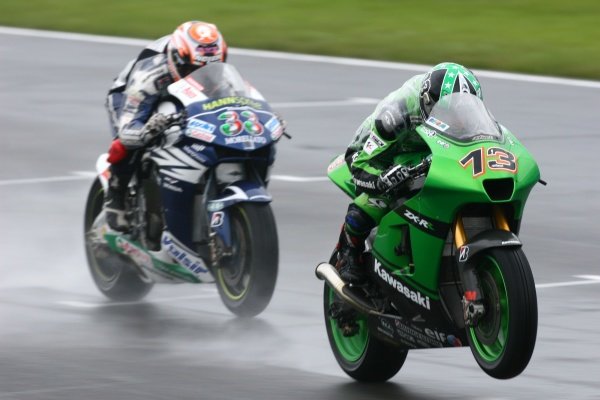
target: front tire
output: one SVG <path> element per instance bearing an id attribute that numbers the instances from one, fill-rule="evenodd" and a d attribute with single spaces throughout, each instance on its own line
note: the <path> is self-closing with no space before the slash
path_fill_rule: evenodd
<path id="1" fill-rule="evenodd" d="M 487 250 L 478 258 L 476 268 L 484 300 L 486 312 L 476 326 L 467 328 L 467 335 L 472 352 L 480 367 L 489 375 L 498 379 L 507 379 L 517 376 L 526 368 L 533 352 L 536 340 L 538 315 L 537 308 L 537 299 L 534 281 L 528 261 L 520 248 L 492 248 Z"/>
<path id="2" fill-rule="evenodd" d="M 226 307 L 233 313 L 242 317 L 252 317 L 257 315 L 265 309 L 269 303 L 273 294 L 278 272 L 278 239 L 275 220 L 270 205 L 266 203 L 238 203 L 229 209 L 233 248 L 230 256 L 224 257 L 216 271 L 216 283 L 221 298 Z"/>
<path id="3" fill-rule="evenodd" d="M 146 282 L 141 279 L 131 261 L 124 256 L 112 252 L 107 245 L 100 249 L 98 243 L 93 243 L 89 234 L 97 217 L 102 211 L 104 196 L 104 191 L 100 181 L 97 177 L 93 183 L 87 199 L 84 220 L 84 231 L 85 249 L 89 270 L 98 289 L 109 299 L 119 301 L 136 301 L 145 297 L 152 287 L 153 283 Z"/>

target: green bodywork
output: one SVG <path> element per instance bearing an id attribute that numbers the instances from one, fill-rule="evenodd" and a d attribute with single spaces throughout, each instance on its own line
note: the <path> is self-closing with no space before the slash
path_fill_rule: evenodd
<path id="1" fill-rule="evenodd" d="M 539 168 L 532 156 L 510 131 L 503 128 L 503 140 L 481 140 L 469 142 L 459 142 L 443 135 L 443 132 L 421 125 L 415 130 L 431 150 L 432 163 L 422 188 L 419 192 L 404 203 L 403 207 L 390 210 L 381 218 L 373 245 L 373 254 L 392 274 L 416 288 L 432 299 L 439 299 L 438 285 L 440 262 L 448 231 L 455 220 L 458 212 L 468 204 L 510 204 L 514 210 L 514 220 L 521 220 L 526 200 L 532 188 L 540 178 Z M 332 181 L 353 199 L 357 198 L 351 174 L 341 155 L 329 165 L 328 175 Z M 486 191 L 483 181 L 507 178 L 514 180 L 514 189 L 511 196 L 502 200 L 493 200 Z M 410 237 L 413 266 L 409 266 L 409 256 L 397 254 L 396 250 L 407 227 Z M 425 153 L 405 153 L 395 156 L 395 164 L 412 165 L 420 162 Z M 508 154 L 514 156 L 514 172 L 497 168 L 509 163 L 499 157 Z M 475 176 L 475 168 L 480 164 L 484 170 Z M 478 164 L 476 158 L 469 159 L 468 155 L 481 155 Z"/>

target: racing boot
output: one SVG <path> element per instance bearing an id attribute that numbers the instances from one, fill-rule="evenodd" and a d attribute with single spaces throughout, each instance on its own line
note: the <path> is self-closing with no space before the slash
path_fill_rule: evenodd
<path id="1" fill-rule="evenodd" d="M 339 255 L 336 267 L 340 274 L 340 276 L 345 282 L 357 285 L 365 282 L 367 277 L 363 261 L 362 253 L 364 252 L 364 243 L 365 237 L 357 236 L 350 234 L 344 225 L 341 233 L 339 243 Z"/>
<path id="2" fill-rule="evenodd" d="M 106 221 L 110 228 L 116 231 L 125 232 L 129 230 L 129 223 L 126 217 L 125 206 L 125 198 L 127 187 L 127 180 L 115 173 L 115 168 L 111 167 L 110 166 L 111 171 L 108 188 L 105 194 L 104 204 L 104 208 L 106 215 Z"/>

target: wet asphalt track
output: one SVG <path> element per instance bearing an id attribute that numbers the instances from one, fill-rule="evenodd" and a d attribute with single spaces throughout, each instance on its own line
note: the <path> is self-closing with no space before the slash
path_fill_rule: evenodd
<path id="1" fill-rule="evenodd" d="M 271 185 L 280 239 L 280 273 L 273 302 L 261 316 L 253 320 L 236 320 L 221 304 L 214 286 L 157 286 L 144 302 L 136 304 L 109 303 L 96 290 L 86 269 L 81 229 L 84 203 L 91 178 L 77 175 L 77 171 L 92 172 L 97 155 L 105 150 L 110 140 L 103 105 L 105 92 L 120 67 L 139 50 L 133 46 L 17 36 L 0 33 L 0 251 L 0 399 L 269 399 L 506 399 L 600 399 L 600 284 L 577 275 L 600 275 L 598 266 L 600 193 L 597 175 L 600 88 L 481 77 L 486 102 L 499 120 L 512 129 L 537 158 L 548 187 L 535 187 L 526 211 L 521 236 L 538 285 L 539 327 L 537 346 L 530 365 L 520 377 L 507 381 L 493 381 L 478 368 L 468 349 L 412 351 L 400 373 L 387 384 L 371 386 L 354 383 L 339 369 L 330 351 L 322 319 L 321 283 L 314 278 L 314 265 L 327 258 L 344 215 L 347 199 L 327 181 L 297 182 L 274 180 Z M 262 58 L 234 53 L 230 60 L 284 114 L 294 139 L 281 141 L 274 174 L 308 177 L 323 176 L 330 158 L 343 151 L 356 126 L 372 109 L 372 99 L 380 98 L 414 73 L 396 69 Z"/>

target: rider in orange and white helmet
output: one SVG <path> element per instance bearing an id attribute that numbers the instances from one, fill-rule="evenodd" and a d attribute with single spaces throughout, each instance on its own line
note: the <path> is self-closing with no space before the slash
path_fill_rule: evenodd
<path id="1" fill-rule="evenodd" d="M 156 112 L 157 105 L 167 94 L 167 86 L 201 67 L 211 62 L 225 62 L 227 58 L 227 45 L 217 27 L 213 24 L 197 21 L 190 21 L 182 24 L 170 35 L 160 38 L 143 49 L 136 58 L 130 61 L 115 80 L 108 94 L 106 104 L 114 138 L 109 151 L 110 172 L 109 187 L 105 195 L 105 206 L 107 223 L 114 230 L 125 231 L 130 227 L 125 217 L 125 191 L 139 158 L 137 149 L 143 148 L 147 143 L 165 130 L 169 122 L 168 116 Z"/>

